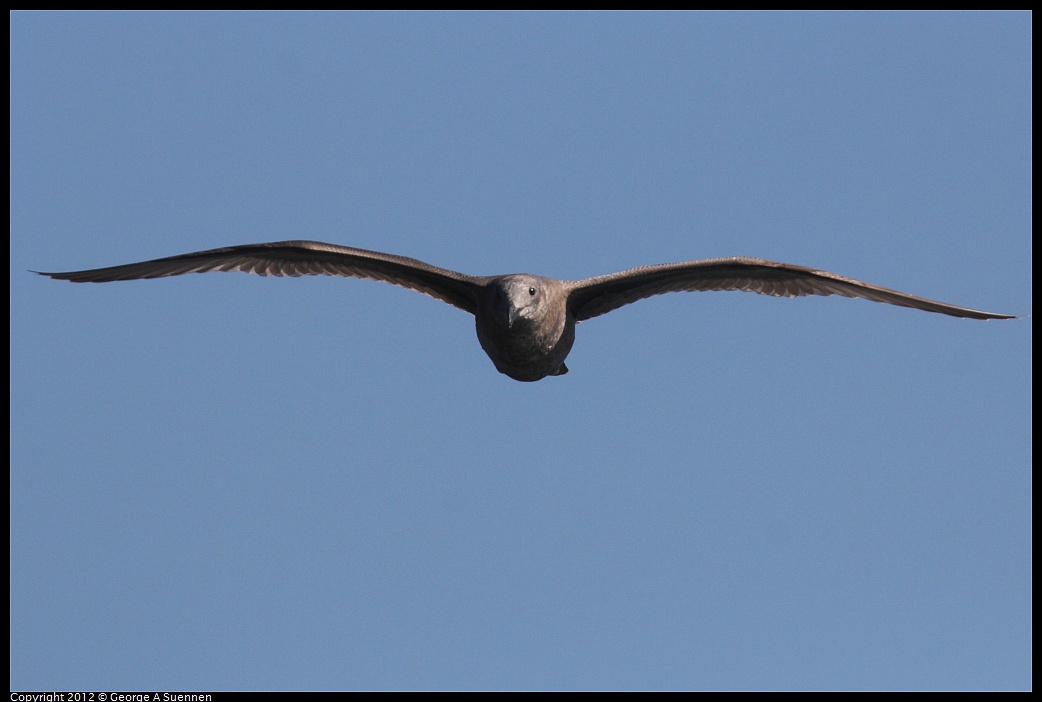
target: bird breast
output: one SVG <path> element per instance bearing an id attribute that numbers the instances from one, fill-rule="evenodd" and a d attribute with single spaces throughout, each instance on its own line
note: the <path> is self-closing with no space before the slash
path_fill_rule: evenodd
<path id="1" fill-rule="evenodd" d="M 569 324 L 567 319 L 537 321 L 523 318 L 519 318 L 509 327 L 479 313 L 476 317 L 476 330 L 480 344 L 499 371 L 519 381 L 533 381 L 558 373 L 574 342 L 574 322 Z"/>

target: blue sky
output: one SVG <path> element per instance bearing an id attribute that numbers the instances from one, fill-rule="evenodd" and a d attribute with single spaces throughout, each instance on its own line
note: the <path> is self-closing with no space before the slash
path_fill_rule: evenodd
<path id="1" fill-rule="evenodd" d="M 959 305 L 1012 314 L 1031 314 L 1031 16 L 1027 14 L 12 14 L 11 24 L 11 689 L 1027 689 L 1031 687 L 1031 319 L 982 323 L 842 298 L 778 299 L 735 293 L 676 294 L 645 300 L 579 326 L 567 376 L 524 384 L 497 373 L 478 345 L 469 315 L 413 292 L 369 281 L 214 274 L 93 286 L 55 282 L 25 272 L 97 267 L 240 243 L 306 238 L 403 254 L 473 274 L 523 272 L 575 279 L 656 263 L 742 254 L 808 265 Z"/>

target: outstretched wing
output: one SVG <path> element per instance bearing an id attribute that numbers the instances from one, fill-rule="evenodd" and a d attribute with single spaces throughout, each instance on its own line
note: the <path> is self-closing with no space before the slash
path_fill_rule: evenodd
<path id="1" fill-rule="evenodd" d="M 286 241 L 229 247 L 110 267 L 72 272 L 40 273 L 52 278 L 77 282 L 103 282 L 155 278 L 213 271 L 241 271 L 266 276 L 326 275 L 377 280 L 414 290 L 436 298 L 473 314 L 476 310 L 479 291 L 486 279 L 436 267 L 419 260 L 390 254 L 311 241 Z"/>
<path id="2" fill-rule="evenodd" d="M 644 298 L 665 293 L 683 291 L 712 291 L 737 290 L 775 296 L 793 297 L 809 295 L 841 295 L 846 297 L 859 298 L 959 317 L 977 319 L 1008 319 L 1014 316 L 973 310 L 915 296 L 823 271 L 795 265 L 752 258 L 735 257 L 640 267 L 571 283 L 569 303 L 576 321 L 583 321 Z"/>

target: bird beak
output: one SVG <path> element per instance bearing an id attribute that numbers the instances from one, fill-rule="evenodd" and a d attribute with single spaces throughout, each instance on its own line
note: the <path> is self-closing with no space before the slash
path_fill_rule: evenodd
<path id="1" fill-rule="evenodd" d="M 512 328 L 513 325 L 516 320 L 521 314 L 522 309 L 517 307 L 511 302 L 509 305 L 508 314 L 508 328 Z"/>

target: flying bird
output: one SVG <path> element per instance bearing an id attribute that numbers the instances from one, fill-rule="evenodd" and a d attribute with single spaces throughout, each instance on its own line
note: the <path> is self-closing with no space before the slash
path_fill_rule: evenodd
<path id="1" fill-rule="evenodd" d="M 94 283 L 153 278 L 214 271 L 241 271 L 264 276 L 325 275 L 377 280 L 421 292 L 474 315 L 479 342 L 499 372 L 519 381 L 535 381 L 569 372 L 564 362 L 573 344 L 576 324 L 645 298 L 670 292 L 736 290 L 775 296 L 840 295 L 977 320 L 1014 318 L 1010 315 L 980 311 L 931 300 L 811 268 L 753 258 L 735 257 L 645 266 L 577 281 L 565 281 L 528 274 L 473 276 L 438 267 L 408 257 L 312 241 L 287 241 L 228 247 L 103 268 L 68 272 L 39 273 L 55 279 Z"/>

